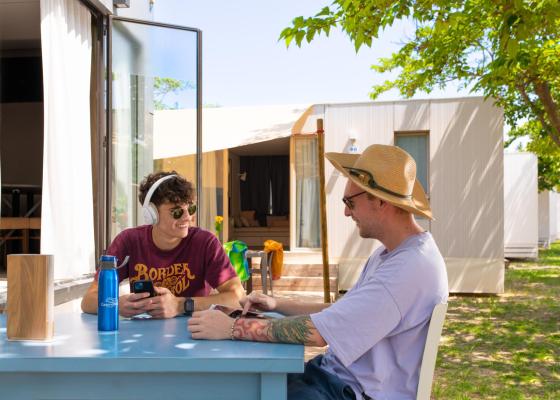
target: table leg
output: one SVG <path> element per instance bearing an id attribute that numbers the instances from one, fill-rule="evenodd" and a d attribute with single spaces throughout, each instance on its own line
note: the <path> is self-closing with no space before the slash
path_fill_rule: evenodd
<path id="1" fill-rule="evenodd" d="M 267 254 L 263 254 L 261 257 L 261 263 L 260 261 L 261 269 L 261 277 L 262 289 L 264 294 L 267 295 L 267 279 L 268 267 L 267 258 L 268 258 Z"/>
<path id="2" fill-rule="evenodd" d="M 273 275 L 272 268 L 272 260 L 274 256 L 274 253 L 271 252 L 271 253 L 267 255 L 267 260 L 269 268 L 268 273 L 269 274 L 270 286 L 271 296 L 273 296 L 273 280 L 272 273 Z"/>
<path id="3" fill-rule="evenodd" d="M 248 265 L 249 271 L 249 278 L 246 282 L 246 290 L 247 294 L 250 294 L 252 291 L 253 290 L 252 285 L 252 258 L 248 257 L 247 258 Z"/>
<path id="4" fill-rule="evenodd" d="M 261 376 L 261 399 L 272 400 L 287 400 L 287 375 L 279 373 L 262 373 Z"/>

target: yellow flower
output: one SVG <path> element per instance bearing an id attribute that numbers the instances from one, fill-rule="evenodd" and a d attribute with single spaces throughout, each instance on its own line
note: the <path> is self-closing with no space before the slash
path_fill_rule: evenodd
<path id="1" fill-rule="evenodd" d="M 223 225 L 223 217 L 221 216 L 216 216 L 215 219 L 215 229 L 218 234 L 221 232 Z"/>

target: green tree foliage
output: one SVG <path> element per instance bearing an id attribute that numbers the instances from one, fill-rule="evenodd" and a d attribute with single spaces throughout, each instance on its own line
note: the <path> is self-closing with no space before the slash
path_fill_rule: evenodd
<path id="1" fill-rule="evenodd" d="M 412 38 L 403 38 L 402 48 L 388 58 L 379 59 L 372 69 L 381 73 L 397 70 L 399 74 L 396 79 L 374 86 L 371 94 L 372 100 L 383 92 L 396 88 L 405 97 L 410 97 L 419 91 L 430 92 L 435 88 L 443 88 L 449 81 L 458 81 L 462 87 L 481 92 L 494 99 L 503 107 L 506 123 L 515 128 L 520 120 L 530 121 L 531 125 L 518 127 L 514 134 L 527 136 L 540 141 L 533 146 L 538 150 L 550 146 L 557 148 L 549 155 L 554 159 L 560 146 L 560 0 L 334 0 L 330 6 L 325 7 L 314 16 L 307 18 L 300 16 L 294 19 L 291 26 L 283 30 L 280 37 L 288 46 L 294 42 L 299 46 L 305 41 L 310 42 L 319 34 L 328 35 L 333 27 L 339 27 L 347 34 L 358 51 L 363 45 L 371 47 L 373 39 L 396 21 L 405 19 L 414 21 L 416 29 Z M 544 160 L 538 152 L 540 162 Z M 557 173 L 556 186 L 560 177 Z"/>
<path id="2" fill-rule="evenodd" d="M 509 133 L 509 140 L 505 143 L 506 147 L 510 145 L 515 139 L 522 137 L 529 137 L 529 142 L 525 145 L 519 146 L 519 150 L 532 152 L 536 154 L 538 158 L 538 181 L 539 191 L 548 190 L 553 190 L 560 191 L 560 147 L 556 146 L 550 137 L 543 129 L 539 121 L 530 121 L 513 128 Z"/>
<path id="3" fill-rule="evenodd" d="M 170 93 L 178 94 L 180 92 L 187 89 L 192 89 L 195 87 L 189 82 L 188 82 L 171 78 L 154 77 L 154 104 L 156 110 L 160 110 L 171 109 L 172 107 L 164 102 L 165 96 Z"/>

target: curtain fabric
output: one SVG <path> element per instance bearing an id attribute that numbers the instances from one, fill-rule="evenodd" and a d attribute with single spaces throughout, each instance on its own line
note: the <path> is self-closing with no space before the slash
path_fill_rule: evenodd
<path id="1" fill-rule="evenodd" d="M 290 191 L 289 182 L 289 156 L 274 156 L 269 158 L 270 168 L 270 178 L 272 193 L 272 214 L 281 216 L 289 214 L 289 189 Z"/>
<path id="2" fill-rule="evenodd" d="M 266 226 L 266 216 L 269 212 L 270 198 L 270 167 L 268 161 L 268 157 L 259 157 L 248 156 L 244 157 L 240 157 L 240 172 L 246 172 L 246 180 L 240 184 L 241 198 L 241 210 L 256 210 L 255 216 L 261 226 Z"/>
<path id="3" fill-rule="evenodd" d="M 223 155 L 221 151 L 202 153 L 202 166 L 203 164 L 202 177 L 203 186 L 202 190 L 203 194 L 204 207 L 200 207 L 200 210 L 197 216 L 197 225 L 211 231 L 215 232 L 215 217 L 219 215 L 223 217 L 223 209 L 222 205 L 223 197 L 223 188 L 217 177 L 222 172 L 217 159 Z M 219 234 L 218 239 L 222 239 Z"/>
<path id="4" fill-rule="evenodd" d="M 320 247 L 320 218 L 318 205 L 320 201 L 319 196 L 319 181 L 317 139 L 316 138 L 298 138 L 295 142 L 296 196 L 296 247 L 315 248 Z"/>
<path id="5" fill-rule="evenodd" d="M 41 254 L 54 254 L 55 279 L 72 278 L 94 271 L 95 262 L 90 121 L 90 90 L 92 45 L 91 28 L 91 15 L 88 9 L 77 0 L 40 0 L 44 95 L 44 138 L 41 249 Z"/>
<path id="6" fill-rule="evenodd" d="M 246 172 L 246 180 L 240 183 L 241 197 L 241 206 L 242 210 L 255 210 L 257 219 L 261 226 L 266 226 L 266 215 L 289 215 L 289 156 L 245 156 L 240 158 L 240 172 Z"/>

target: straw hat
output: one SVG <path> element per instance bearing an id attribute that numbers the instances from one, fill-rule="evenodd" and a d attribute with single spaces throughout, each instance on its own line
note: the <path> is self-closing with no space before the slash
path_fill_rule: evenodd
<path id="1" fill-rule="evenodd" d="M 411 213 L 433 219 L 432 212 L 424 190 L 416 177 L 416 164 L 414 160 L 408 153 L 396 146 L 374 144 L 366 148 L 362 154 L 335 153 L 331 152 L 325 154 L 326 158 L 344 175 L 359 187 L 375 196 Z"/>

